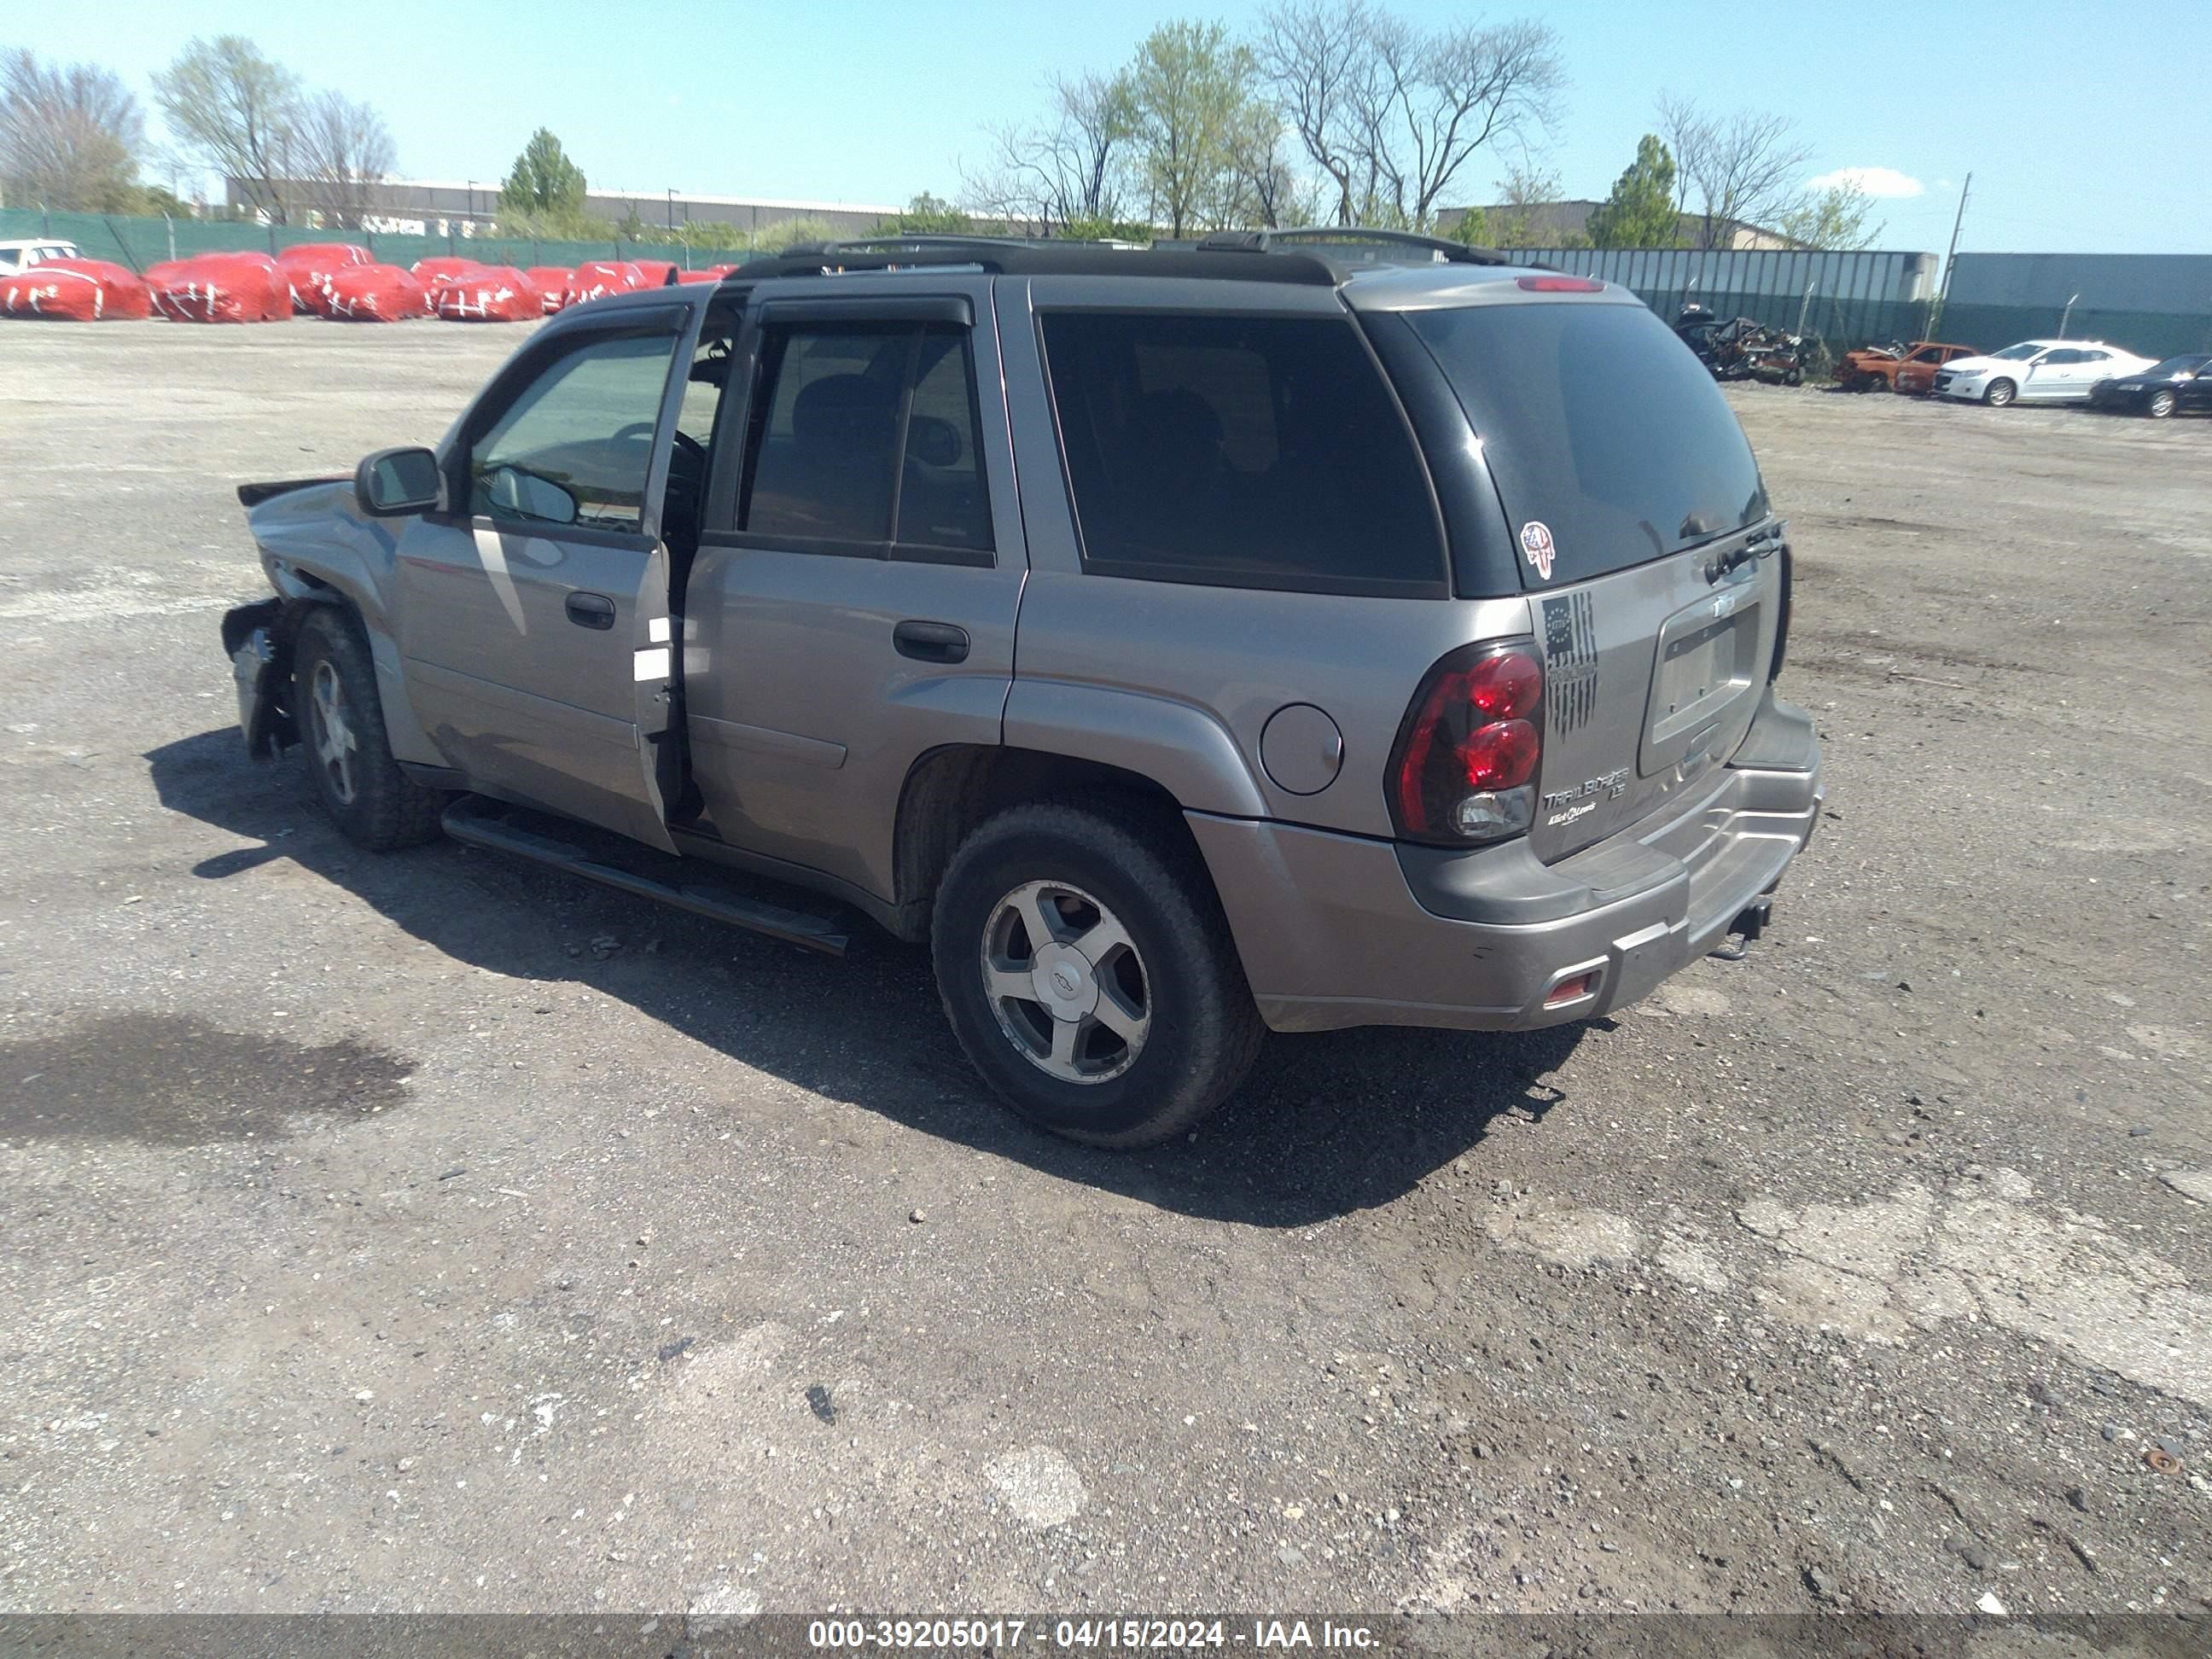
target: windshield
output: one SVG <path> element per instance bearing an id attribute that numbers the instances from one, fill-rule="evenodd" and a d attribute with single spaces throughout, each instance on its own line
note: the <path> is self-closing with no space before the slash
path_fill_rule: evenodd
<path id="1" fill-rule="evenodd" d="M 1644 562 L 1758 521 L 1769 511 L 1757 465 L 1737 421 L 1705 367 L 1643 305 L 1566 302 L 1406 312 L 1406 322 L 1434 356 L 1480 438 L 1516 538 L 1548 531 L 1553 568 L 1547 577 L 1524 562 L 1522 578 L 1528 587 L 1555 586 Z"/>
<path id="2" fill-rule="evenodd" d="M 2205 356 L 2191 354 L 2171 357 L 2158 363 L 2144 373 L 2145 378 L 2169 378 L 2194 374 L 2212 360 Z"/>
<path id="3" fill-rule="evenodd" d="M 2048 348 L 2039 343 L 2029 342 L 2013 345 L 1991 355 L 1996 358 L 2002 360 L 2025 362 L 2039 356 Z"/>

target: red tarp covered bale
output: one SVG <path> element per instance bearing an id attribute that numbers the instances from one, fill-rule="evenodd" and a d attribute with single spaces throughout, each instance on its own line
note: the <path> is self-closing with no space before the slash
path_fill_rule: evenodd
<path id="1" fill-rule="evenodd" d="M 641 271 L 635 263 L 592 261 L 578 265 L 564 294 L 563 306 L 569 306 L 616 293 L 629 291 L 647 286 Z"/>
<path id="2" fill-rule="evenodd" d="M 678 271 L 676 278 L 679 284 L 696 284 L 718 283 L 720 279 L 720 273 L 710 268 L 707 269 Z"/>
<path id="3" fill-rule="evenodd" d="M 567 290 L 575 273 L 568 267 L 534 266 L 526 269 L 525 274 L 541 291 L 545 313 L 550 315 L 561 310 L 566 302 Z"/>
<path id="4" fill-rule="evenodd" d="M 330 278 L 340 270 L 372 264 L 375 262 L 368 249 L 357 245 L 337 243 L 301 243 L 283 248 L 275 257 L 288 283 L 295 313 L 329 316 L 324 290 Z"/>
<path id="5" fill-rule="evenodd" d="M 651 288 L 670 285 L 678 276 L 678 267 L 674 262 L 658 260 L 634 260 L 629 262 L 638 270 L 641 279 L 640 286 Z"/>
<path id="6" fill-rule="evenodd" d="M 446 320 L 479 322 L 536 321 L 545 313 L 542 293 L 524 272 L 514 267 L 481 267 L 437 278 L 428 284 L 429 297 L 438 316 Z"/>
<path id="7" fill-rule="evenodd" d="M 155 308 L 171 320 L 204 323 L 242 323 L 285 320 L 292 313 L 289 285 L 269 256 L 247 253 L 213 253 L 154 265 L 144 273 Z"/>
<path id="8" fill-rule="evenodd" d="M 84 321 L 143 319 L 150 314 L 152 298 L 147 285 L 136 275 L 121 265 L 96 259 L 74 258 L 46 261 L 0 281 L 0 316 Z"/>
<path id="9" fill-rule="evenodd" d="M 421 319 L 430 314 L 425 288 L 408 271 L 392 265 L 374 264 L 348 266 L 330 275 L 320 292 L 326 307 L 323 313 L 332 320 L 359 322 L 395 322 Z"/>

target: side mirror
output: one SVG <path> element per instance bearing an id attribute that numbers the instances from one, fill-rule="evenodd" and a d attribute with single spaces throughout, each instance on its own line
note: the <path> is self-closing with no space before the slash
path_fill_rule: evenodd
<path id="1" fill-rule="evenodd" d="M 442 480 L 435 454 L 425 447 L 401 447 L 378 452 L 365 458 L 358 465 L 355 477 L 355 494 L 362 511 L 373 516 L 404 516 L 436 509 L 441 502 Z"/>
<path id="2" fill-rule="evenodd" d="M 562 525 L 574 524 L 579 517 L 579 501 L 568 489 L 548 477 L 511 465 L 501 465 L 481 476 L 480 483 L 486 500 L 500 515 Z"/>

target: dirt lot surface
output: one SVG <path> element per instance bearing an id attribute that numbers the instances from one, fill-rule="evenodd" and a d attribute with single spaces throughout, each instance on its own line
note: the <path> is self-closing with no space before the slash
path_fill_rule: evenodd
<path id="1" fill-rule="evenodd" d="M 1755 388 L 1733 392 L 1800 549 L 1798 623 L 1784 691 L 1820 715 L 1832 808 L 1748 962 L 1706 961 L 1615 1022 L 1512 1040 L 1382 1030 L 1273 1041 L 1249 1091 L 1191 1141 L 1139 1157 L 1082 1152 L 1026 1133 L 979 1094 L 940 1018 L 921 952 L 866 933 L 841 964 L 447 844 L 386 859 L 357 853 L 319 822 L 301 766 L 246 761 L 216 622 L 260 585 L 233 485 L 343 470 L 371 447 L 434 439 L 517 331 L 0 325 L 0 1609 L 1608 1609 L 2195 1610 L 2212 1595 L 2212 1140 L 2204 948 L 2212 916 L 2212 427 Z"/>

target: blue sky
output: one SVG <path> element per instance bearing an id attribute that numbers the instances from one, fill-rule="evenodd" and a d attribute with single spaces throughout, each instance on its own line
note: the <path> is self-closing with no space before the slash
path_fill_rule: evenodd
<path id="1" fill-rule="evenodd" d="M 555 129 L 597 187 L 896 204 L 923 189 L 955 195 L 961 159 L 981 161 L 982 125 L 1028 114 L 1048 70 L 1117 65 L 1154 21 L 1195 15 L 1243 25 L 1259 6 L 1038 4 L 1037 0 L 840 0 L 810 5 L 581 0 L 337 5 L 309 0 L 213 0 L 195 7 L 107 0 L 72 8 L 24 6 L 0 27 L 0 44 L 112 66 L 139 92 L 191 33 L 244 33 L 315 86 L 334 87 L 377 105 L 394 131 L 401 173 L 410 177 L 497 180 L 534 126 Z M 1710 107 L 1772 109 L 1795 117 L 1815 155 L 1809 175 L 1848 167 L 1888 169 L 1921 188 L 1881 202 L 1882 246 L 1942 251 L 1965 173 L 1975 179 L 1962 248 L 2211 252 L 2212 3 L 2147 0 L 2103 7 L 1993 0 L 1747 7 L 1738 0 L 1595 0 L 1478 11 L 1432 0 L 1397 0 L 1395 9 L 1425 21 L 1536 15 L 1559 31 L 1569 76 L 1550 156 L 1568 196 L 1602 196 L 1630 158 L 1662 88 L 1698 98 Z M 1466 198 L 1488 199 L 1502 165 L 1478 155 L 1463 175 Z"/>

